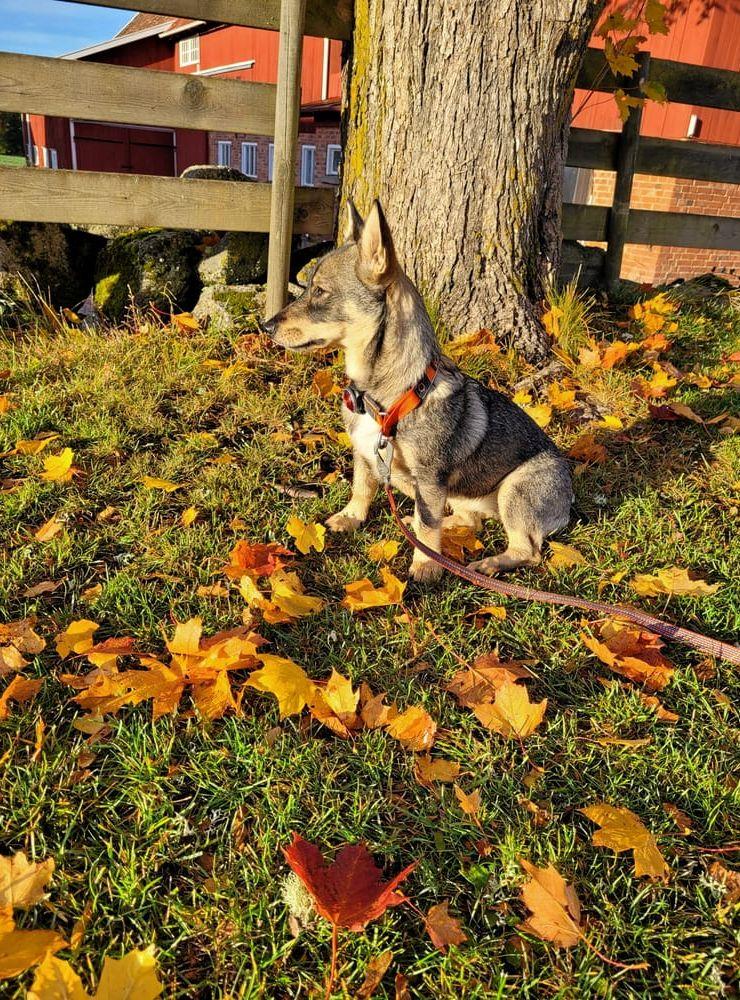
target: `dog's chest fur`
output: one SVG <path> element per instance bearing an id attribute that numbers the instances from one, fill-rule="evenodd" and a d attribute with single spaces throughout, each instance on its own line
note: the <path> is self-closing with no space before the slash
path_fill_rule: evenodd
<path id="1" fill-rule="evenodd" d="M 352 413 L 347 407 L 342 405 L 342 414 L 347 430 L 351 438 L 355 455 L 365 460 L 375 473 L 377 465 L 375 450 L 379 435 L 379 426 L 369 414 L 362 414 Z M 411 475 L 410 469 L 404 456 L 403 449 L 399 445 L 397 439 L 394 439 L 394 451 L 392 469 L 392 482 L 405 492 L 404 485 Z"/>

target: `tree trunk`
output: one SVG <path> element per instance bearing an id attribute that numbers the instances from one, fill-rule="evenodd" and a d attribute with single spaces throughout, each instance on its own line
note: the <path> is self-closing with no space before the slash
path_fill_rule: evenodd
<path id="1" fill-rule="evenodd" d="M 575 78 L 605 0 L 362 0 L 355 0 L 355 25 L 349 82 L 342 201 L 353 198 L 364 215 L 375 196 L 382 200 L 401 263 L 452 334 L 489 326 L 537 363 L 547 354 L 548 340 L 538 318 L 545 279 L 557 269 L 560 249 L 561 189 L 570 108 Z"/>

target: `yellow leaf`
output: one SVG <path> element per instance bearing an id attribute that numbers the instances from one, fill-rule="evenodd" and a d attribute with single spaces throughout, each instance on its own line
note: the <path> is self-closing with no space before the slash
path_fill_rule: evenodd
<path id="1" fill-rule="evenodd" d="M 22 704 L 31 700 L 36 696 L 43 683 L 43 679 L 32 679 L 16 674 L 0 696 L 0 720 L 7 718 L 9 714 L 8 703 L 12 701 Z"/>
<path id="2" fill-rule="evenodd" d="M 252 672 L 245 685 L 272 694 L 277 698 L 281 718 L 298 714 L 313 700 L 316 688 L 303 669 L 292 661 L 269 654 L 261 654 L 259 658 L 263 664 L 262 668 Z"/>
<path id="3" fill-rule="evenodd" d="M 167 492 L 173 492 L 176 490 L 181 488 L 181 485 L 173 482 L 164 480 L 156 477 L 144 476 L 141 479 L 142 484 L 148 489 L 160 489 Z"/>
<path id="4" fill-rule="evenodd" d="M 615 43 L 610 39 L 606 37 L 604 47 L 604 55 L 612 71 L 616 75 L 630 76 L 637 70 L 638 66 L 637 62 L 629 52 L 624 50 L 620 43 Z"/>
<path id="5" fill-rule="evenodd" d="M 228 710 L 236 710 L 236 703 L 233 697 L 227 671 L 223 670 L 215 673 L 213 683 L 195 684 L 192 689 L 192 695 L 193 701 L 201 716 L 208 721 L 222 718 Z"/>
<path id="6" fill-rule="evenodd" d="M 380 572 L 384 582 L 381 587 L 375 588 L 369 579 L 364 579 L 345 585 L 346 596 L 341 604 L 353 611 L 376 607 L 399 604 L 402 599 L 406 584 L 402 582 L 386 567 L 381 567 Z"/>
<path id="7" fill-rule="evenodd" d="M 415 757 L 414 774 L 419 784 L 428 787 L 435 781 L 447 783 L 454 782 L 460 773 L 460 765 L 455 762 L 439 758 L 434 760 L 428 755 L 421 754 Z"/>
<path id="8" fill-rule="evenodd" d="M 180 516 L 180 521 L 183 527 L 188 527 L 193 524 L 198 516 L 199 512 L 196 507 L 191 506 L 182 512 Z"/>
<path id="9" fill-rule="evenodd" d="M 42 862 L 29 862 L 21 851 L 12 856 L 0 856 L 0 910 L 21 908 L 26 909 L 44 898 L 46 885 L 51 878 L 55 868 L 55 863 L 52 857 Z"/>
<path id="10" fill-rule="evenodd" d="M 551 864 L 546 868 L 539 868 L 524 859 L 520 859 L 520 864 L 531 880 L 524 885 L 521 891 L 522 900 L 532 913 L 520 928 L 529 931 L 542 940 L 549 941 L 559 947 L 571 947 L 577 944 L 583 936 L 580 927 L 580 904 L 574 889 L 566 883 L 562 877 Z"/>
<path id="11" fill-rule="evenodd" d="M 67 961 L 57 958 L 48 952 L 38 968 L 32 985 L 25 1000 L 90 1000 L 89 994 L 84 990 L 81 979 L 73 970 Z"/>
<path id="12" fill-rule="evenodd" d="M 553 339 L 558 339 L 560 332 L 560 320 L 564 316 L 564 311 L 559 307 L 553 305 L 542 315 L 542 323 L 545 329 Z"/>
<path id="13" fill-rule="evenodd" d="M 191 313 L 181 313 L 179 314 L 173 314 L 171 319 L 182 332 L 197 331 L 201 328 L 198 321 Z"/>
<path id="14" fill-rule="evenodd" d="M 305 523 L 297 517 L 292 516 L 286 526 L 287 533 L 295 539 L 296 546 L 301 553 L 306 554 L 313 548 L 318 552 L 323 552 L 326 530 L 323 525 L 316 523 Z"/>
<path id="15" fill-rule="evenodd" d="M 459 786 L 455 783 L 454 791 L 462 810 L 465 814 L 476 818 L 480 810 L 481 802 L 481 791 L 477 789 L 468 794 Z"/>
<path id="16" fill-rule="evenodd" d="M 387 734 L 396 739 L 408 749 L 415 751 L 427 750 L 432 746 L 437 728 L 436 724 L 429 714 L 420 706 L 412 706 L 394 718 L 387 727 Z"/>
<path id="17" fill-rule="evenodd" d="M 532 394 L 524 390 L 519 390 L 513 395 L 512 400 L 515 404 L 521 407 L 525 407 L 532 402 Z"/>
<path id="18" fill-rule="evenodd" d="M 533 676 L 529 670 L 516 661 L 502 662 L 496 652 L 487 654 L 483 654 L 476 659 L 472 667 L 459 670 L 446 686 L 446 690 L 455 696 L 461 705 L 471 707 L 494 701 L 500 688 L 507 682 L 513 682 Z"/>
<path id="19" fill-rule="evenodd" d="M 443 554 L 459 562 L 464 560 L 466 551 L 473 553 L 483 549 L 483 544 L 477 539 L 474 529 L 467 525 L 454 525 L 443 530 L 442 537 L 442 550 Z"/>
<path id="20" fill-rule="evenodd" d="M 574 547 L 553 541 L 549 542 L 552 555 L 548 563 L 548 567 L 552 570 L 567 568 L 577 565 L 588 565 L 587 561 L 581 552 Z"/>
<path id="21" fill-rule="evenodd" d="M 48 954 L 59 950 L 66 946 L 66 941 L 54 931 L 36 930 L 19 930 L 14 927 L 11 919 L 9 927 L 6 919 L 5 922 L 0 914 L 0 981 L 17 976 L 43 960 Z"/>
<path id="22" fill-rule="evenodd" d="M 607 414 L 600 421 L 596 422 L 595 426 L 610 430 L 619 430 L 623 429 L 623 423 L 621 419 L 615 415 Z"/>
<path id="23" fill-rule="evenodd" d="M 397 540 L 387 540 L 374 543 L 368 548 L 367 553 L 369 558 L 374 561 L 390 561 L 395 557 L 399 550 L 400 544 Z"/>
<path id="24" fill-rule="evenodd" d="M 335 383 L 333 372 L 331 368 L 326 368 L 316 372 L 313 377 L 312 382 L 313 389 L 321 398 L 325 398 L 331 395 L 342 391 L 340 387 Z"/>
<path id="25" fill-rule="evenodd" d="M 81 600 L 86 603 L 93 603 L 102 593 L 103 589 L 102 584 L 98 583 L 82 591 L 80 595 Z"/>
<path id="26" fill-rule="evenodd" d="M 647 25 L 648 29 L 651 34 L 668 34 L 669 28 L 667 18 L 668 12 L 665 4 L 658 0 L 647 0 L 643 16 Z"/>
<path id="27" fill-rule="evenodd" d="M 326 686 L 321 691 L 324 700 L 331 709 L 340 719 L 344 716 L 353 715 L 356 711 L 359 699 L 359 690 L 353 691 L 352 682 L 333 669 L 331 676 Z"/>
<path id="28" fill-rule="evenodd" d="M 631 587 L 641 596 L 677 595 L 697 597 L 714 595 L 720 588 L 722 584 L 709 584 L 704 580 L 694 577 L 691 571 L 674 566 L 660 570 L 655 574 L 637 574 L 630 582 Z"/>
<path id="29" fill-rule="evenodd" d="M 551 383 L 548 387 L 548 396 L 549 402 L 554 409 L 564 411 L 573 410 L 576 406 L 576 391 L 567 388 L 557 383 Z"/>
<path id="30" fill-rule="evenodd" d="M 507 616 L 506 608 L 504 606 L 494 605 L 486 605 L 477 609 L 474 613 L 477 615 L 484 615 L 493 617 L 501 620 L 505 620 Z"/>
<path id="31" fill-rule="evenodd" d="M 146 950 L 134 950 L 119 960 L 106 957 L 97 990 L 95 1000 L 154 1000 L 162 993 L 163 988 L 157 977 L 156 960 L 154 956 L 154 946 L 150 945 Z"/>
<path id="32" fill-rule="evenodd" d="M 57 535 L 64 528 L 64 522 L 53 516 L 46 522 L 34 533 L 34 537 L 37 541 L 44 542 L 48 541 Z"/>
<path id="33" fill-rule="evenodd" d="M 40 453 L 48 444 L 60 436 L 57 434 L 52 433 L 29 440 L 20 440 L 16 442 L 15 449 L 19 454 L 35 455 Z"/>
<path id="34" fill-rule="evenodd" d="M 59 634 L 55 640 L 56 650 L 62 660 L 72 652 L 80 654 L 87 652 L 93 646 L 93 634 L 100 626 L 92 621 L 83 619 L 71 622 L 65 631 Z"/>
<path id="35" fill-rule="evenodd" d="M 3 393 L 0 397 L 0 415 L 4 414 L 8 412 L 15 407 L 11 400 L 9 395 Z"/>
<path id="36" fill-rule="evenodd" d="M 627 808 L 611 806 L 605 803 L 601 803 L 578 810 L 602 828 L 592 836 L 592 844 L 612 848 L 617 854 L 632 849 L 635 866 L 635 873 L 638 877 L 644 875 L 655 877 L 664 876 L 668 871 L 668 865 L 659 850 L 653 836 L 638 817 Z"/>
<path id="37" fill-rule="evenodd" d="M 472 710 L 483 725 L 507 738 L 517 737 L 522 739 L 530 735 L 542 722 L 547 705 L 547 698 L 539 703 L 531 703 L 525 686 L 507 680 L 498 691 L 494 703 L 475 705 Z"/>
<path id="38" fill-rule="evenodd" d="M 173 654 L 188 656 L 200 656 L 200 642 L 202 634 L 202 618 L 195 617 L 183 623 L 176 623 L 174 635 L 166 644 L 169 651 Z"/>
<path id="39" fill-rule="evenodd" d="M 322 611 L 325 602 L 319 597 L 306 595 L 302 583 L 296 573 L 278 570 L 270 578 L 271 600 L 283 613 L 295 618 L 307 616 Z"/>
<path id="40" fill-rule="evenodd" d="M 660 104 L 666 103 L 668 99 L 664 84 L 654 81 L 643 81 L 640 85 L 640 90 L 646 98 Z"/>
<path id="41" fill-rule="evenodd" d="M 47 457 L 44 461 L 44 466 L 45 470 L 41 475 L 42 479 L 49 482 L 69 482 L 78 470 L 74 468 L 72 464 L 74 456 L 73 452 L 69 447 L 65 448 L 57 455 Z"/>
<path id="42" fill-rule="evenodd" d="M 643 98 L 638 98 L 628 95 L 621 88 L 614 91 L 614 98 L 620 118 L 624 123 L 628 120 L 631 108 L 636 107 L 640 107 L 644 102 Z"/>
<path id="43" fill-rule="evenodd" d="M 536 404 L 524 407 L 525 412 L 532 418 L 539 427 L 543 428 L 548 426 L 552 418 L 552 406 L 548 404 Z"/>
<path id="44" fill-rule="evenodd" d="M 603 662 L 615 672 L 640 684 L 650 691 L 660 690 L 668 684 L 674 673 L 673 665 L 661 652 L 663 642 L 658 636 L 622 622 L 605 621 L 598 626 L 602 642 L 592 636 L 582 633 L 581 638 L 585 645 Z"/>

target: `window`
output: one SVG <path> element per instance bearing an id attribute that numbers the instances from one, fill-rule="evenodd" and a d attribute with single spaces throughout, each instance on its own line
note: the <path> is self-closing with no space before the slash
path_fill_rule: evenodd
<path id="1" fill-rule="evenodd" d="M 231 155 L 232 143 L 229 141 L 217 141 L 217 164 L 220 166 L 231 167 Z"/>
<path id="2" fill-rule="evenodd" d="M 270 143 L 268 147 L 268 181 L 271 182 L 273 178 L 274 147 L 274 143 Z"/>
<path id="3" fill-rule="evenodd" d="M 257 178 L 257 144 L 253 142 L 242 142 L 241 147 L 241 167 L 242 173 L 251 178 Z"/>
<path id="4" fill-rule="evenodd" d="M 33 144 L 32 149 L 32 162 L 33 166 L 38 166 L 40 162 L 39 147 Z"/>
<path id="5" fill-rule="evenodd" d="M 301 154 L 301 186 L 314 186 L 315 180 L 315 156 L 316 150 L 315 146 L 302 145 Z"/>
<path id="6" fill-rule="evenodd" d="M 199 37 L 198 35 L 181 40 L 178 47 L 179 53 L 179 63 L 181 67 L 198 64 L 200 60 L 200 54 Z"/>
<path id="7" fill-rule="evenodd" d="M 340 145 L 330 143 L 327 147 L 326 172 L 327 176 L 338 176 L 341 162 L 341 156 L 342 150 Z"/>
<path id="8" fill-rule="evenodd" d="M 54 169 L 58 169 L 58 161 L 57 150 L 53 148 L 43 147 L 43 166 L 49 168 Z"/>

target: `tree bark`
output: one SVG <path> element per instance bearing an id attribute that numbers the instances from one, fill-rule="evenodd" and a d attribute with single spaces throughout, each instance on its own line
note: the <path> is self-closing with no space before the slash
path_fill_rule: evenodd
<path id="1" fill-rule="evenodd" d="M 345 114 L 346 140 L 341 202 L 351 197 L 364 215 L 375 196 L 382 199 L 401 263 L 452 334 L 489 326 L 537 363 L 547 355 L 548 338 L 538 319 L 545 281 L 557 269 L 560 250 L 561 188 L 574 80 L 605 0 L 355 0 L 355 24 Z"/>

